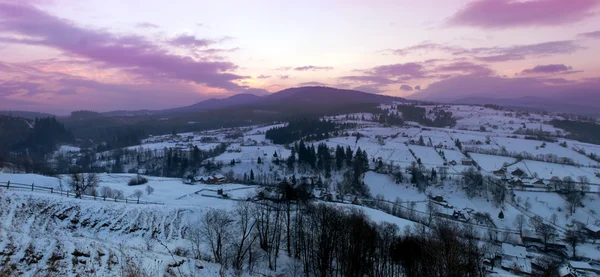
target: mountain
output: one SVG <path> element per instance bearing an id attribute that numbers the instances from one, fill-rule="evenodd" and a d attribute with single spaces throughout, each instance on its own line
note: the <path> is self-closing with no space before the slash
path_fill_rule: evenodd
<path id="1" fill-rule="evenodd" d="M 448 103 L 485 104 L 495 104 L 505 106 L 542 110 L 558 113 L 569 113 L 591 115 L 599 115 L 600 107 L 600 80 L 594 80 L 571 83 L 558 80 L 553 80 L 560 83 L 553 84 L 551 79 L 522 77 L 518 78 L 509 78 L 494 76 L 463 75 L 446 79 L 432 83 L 426 88 L 410 96 L 411 99 Z"/>
<path id="2" fill-rule="evenodd" d="M 318 86 L 306 86 L 304 87 L 290 88 L 265 96 L 266 102 L 289 101 L 293 101 L 312 102 L 316 101 L 321 102 L 327 102 L 331 101 L 347 103 L 379 103 L 403 100 L 403 98 L 374 94 L 353 90 L 337 89 L 337 88 Z"/>
<path id="3" fill-rule="evenodd" d="M 221 109 L 234 107 L 244 105 L 251 104 L 259 101 L 262 97 L 251 94 L 237 94 L 227 98 L 219 99 L 213 98 L 199 102 L 195 104 L 188 106 L 171 109 L 163 110 L 159 112 L 168 114 L 179 113 L 193 112 L 200 111 L 208 111 Z"/>
<path id="4" fill-rule="evenodd" d="M 221 99 L 213 98 L 188 106 L 162 110 L 113 111 L 109 112 L 101 113 L 102 116 L 109 117 L 125 117 L 159 115 L 177 115 L 244 107 L 257 110 L 277 112 L 286 111 L 313 111 L 316 109 L 322 110 L 359 105 L 379 103 L 388 103 L 394 101 L 407 101 L 402 98 L 368 93 L 352 90 L 347 90 L 318 86 L 310 86 L 286 89 L 266 96 L 258 96 L 251 94 L 239 94 L 229 97 Z"/>
<path id="5" fill-rule="evenodd" d="M 510 108 L 524 109 L 534 111 L 544 111 L 556 113 L 572 113 L 586 115 L 600 115 L 600 109 L 592 106 L 568 103 L 570 102 L 563 100 L 557 100 L 531 96 L 525 96 L 523 97 L 506 99 L 502 99 L 487 97 L 468 97 L 452 101 L 450 103 L 461 104 L 473 104 L 477 105 L 492 104 Z"/>
<path id="6" fill-rule="evenodd" d="M 222 99 L 213 98 L 199 102 L 193 105 L 169 109 L 159 110 L 146 110 L 126 111 L 122 110 L 118 111 L 113 111 L 101 113 L 101 115 L 109 117 L 114 116 L 136 116 L 159 115 L 167 115 L 189 113 L 195 112 L 216 110 L 238 106 L 253 103 L 262 97 L 251 94 L 238 94 Z"/>
<path id="7" fill-rule="evenodd" d="M 404 98 L 373 94 L 352 90 L 347 90 L 328 87 L 315 86 L 286 89 L 263 97 L 263 99 L 250 106 L 259 110 L 284 114 L 306 115 L 317 114 L 331 114 L 345 112 L 364 111 L 375 104 L 407 101 Z"/>
<path id="8" fill-rule="evenodd" d="M 17 111 L 3 110 L 5 111 L 0 111 L 0 115 L 4 115 L 9 116 L 18 117 L 30 119 L 40 118 L 47 117 L 55 117 L 55 115 L 46 113 L 35 112 L 25 111 Z"/>

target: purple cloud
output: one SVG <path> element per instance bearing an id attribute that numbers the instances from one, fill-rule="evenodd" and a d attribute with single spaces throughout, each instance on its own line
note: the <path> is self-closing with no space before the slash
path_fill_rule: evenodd
<path id="1" fill-rule="evenodd" d="M 535 68 L 527 69 L 526 69 L 520 72 L 524 75 L 533 74 L 543 74 L 560 73 L 571 72 L 572 68 L 572 67 L 564 65 L 565 64 L 551 64 L 547 65 L 540 65 L 533 67 Z"/>
<path id="2" fill-rule="evenodd" d="M 517 45 L 502 47 L 494 47 L 468 48 L 453 46 L 449 46 L 435 43 L 427 42 L 399 49 L 384 50 L 383 52 L 389 52 L 393 54 L 402 56 L 413 55 L 419 55 L 423 51 L 427 52 L 432 51 L 438 51 L 450 54 L 461 58 L 472 57 L 478 60 L 486 62 L 499 62 L 525 59 L 529 57 L 534 57 L 547 56 L 561 54 L 568 54 L 584 49 L 571 39 L 566 41 L 555 41 L 523 45 Z M 593 32 L 579 35 L 589 37 L 600 36 L 600 30 L 597 35 Z M 441 62 L 438 58 L 423 62 L 422 64 L 427 64 Z"/>
<path id="3" fill-rule="evenodd" d="M 279 75 L 278 77 L 281 79 L 289 79 L 290 77 L 290 75 Z"/>
<path id="4" fill-rule="evenodd" d="M 384 85 L 391 84 L 395 83 L 396 81 L 390 79 L 385 77 L 379 76 L 374 76 L 371 75 L 367 76 L 343 76 L 338 78 L 342 80 L 349 81 L 363 83 L 376 83 Z"/>
<path id="5" fill-rule="evenodd" d="M 413 91 L 413 88 L 409 85 L 403 84 L 402 86 L 401 84 L 400 90 L 405 91 Z"/>
<path id="6" fill-rule="evenodd" d="M 569 54 L 584 48 L 578 45 L 573 41 L 568 41 L 557 41 L 526 45 L 518 45 L 506 47 L 474 48 L 468 51 L 469 54 L 476 56 L 476 59 L 487 62 L 499 62 L 515 60 L 522 60 L 529 56 L 537 57 L 554 55 L 559 54 Z"/>
<path id="7" fill-rule="evenodd" d="M 237 65 L 229 62 L 213 62 L 199 61 L 186 57 L 170 54 L 164 49 L 140 36 L 120 36 L 100 30 L 86 29 L 79 27 L 68 21 L 57 18 L 35 7 L 25 4 L 15 4 L 0 2 L 0 30 L 28 37 L 26 41 L 20 43 L 40 45 L 58 49 L 70 55 L 102 63 L 103 67 L 120 69 L 145 74 L 151 77 L 157 76 L 194 82 L 212 87 L 230 90 L 243 90 L 247 88 L 236 84 L 232 81 L 248 78 L 227 72 L 237 69 Z M 179 42 L 184 44 L 189 43 L 201 45 L 205 43 L 193 38 L 179 37 Z"/>
<path id="8" fill-rule="evenodd" d="M 478 97 L 502 99 L 522 98 L 528 96 L 565 101 L 565 103 L 576 104 L 587 106 L 599 106 L 600 101 L 593 101 L 590 99 L 598 99 L 597 89 L 600 85 L 600 79 L 586 79 L 579 81 L 574 81 L 557 78 L 524 77 L 512 78 L 485 76 L 478 76 L 466 75 L 451 78 L 432 83 L 425 89 L 418 93 L 411 96 L 415 99 L 437 101 L 445 101 L 449 102 L 464 99 L 471 97 Z"/>
<path id="9" fill-rule="evenodd" d="M 377 94 L 382 93 L 383 91 L 379 85 L 375 84 L 370 84 L 368 85 L 364 85 L 358 86 L 351 88 L 354 90 L 370 93 Z"/>
<path id="10" fill-rule="evenodd" d="M 600 39 L 600 31 L 596 31 L 592 32 L 589 32 L 578 34 L 578 36 L 588 38 L 596 39 Z"/>
<path id="11" fill-rule="evenodd" d="M 199 39 L 192 35 L 188 35 L 182 34 L 169 41 L 170 44 L 175 46 L 186 47 L 205 47 L 214 43 L 216 43 L 214 41 L 207 39 Z"/>
<path id="12" fill-rule="evenodd" d="M 308 65 L 310 66 L 295 67 L 294 70 L 299 71 L 309 71 L 309 70 L 313 71 L 322 70 L 331 70 L 334 68 L 332 67 L 328 67 L 316 66 Z"/>
<path id="13" fill-rule="evenodd" d="M 379 66 L 373 68 L 363 72 L 370 75 L 377 76 L 394 77 L 402 79 L 407 79 L 420 78 L 425 77 L 425 74 L 423 65 L 419 63 L 406 63 L 402 64 L 395 64 Z"/>
<path id="14" fill-rule="evenodd" d="M 446 53 L 458 54 L 462 53 L 466 50 L 460 47 L 444 45 L 427 41 L 426 41 L 419 44 L 403 48 L 395 49 L 384 50 L 383 52 L 388 52 L 393 54 L 402 56 L 413 55 L 418 53 L 422 54 L 426 54 L 433 51 L 448 52 Z"/>
<path id="15" fill-rule="evenodd" d="M 157 25 L 152 23 L 146 22 L 141 22 L 137 24 L 136 23 L 136 27 L 141 28 L 146 28 L 153 29 L 161 27 Z"/>
<path id="16" fill-rule="evenodd" d="M 558 26 L 581 21 L 593 15 L 592 9 L 596 7 L 600 2 L 597 0 L 533 0 L 527 1 L 505 0 L 477 0 L 469 3 L 462 9 L 452 16 L 448 23 L 455 26 L 465 26 L 489 29 L 498 29 L 525 26 Z"/>
<path id="17" fill-rule="evenodd" d="M 269 75 L 260 75 L 256 77 L 259 79 L 266 79 L 272 77 Z"/>
<path id="18" fill-rule="evenodd" d="M 420 91 L 421 90 L 421 86 L 419 85 L 418 85 L 414 87 L 415 90 Z"/>
<path id="19" fill-rule="evenodd" d="M 476 64 L 469 62 L 455 62 L 449 64 L 441 65 L 434 68 L 433 71 L 437 73 L 454 72 L 459 72 L 474 75 L 486 76 L 490 75 L 494 72 L 487 67 L 483 65 Z"/>

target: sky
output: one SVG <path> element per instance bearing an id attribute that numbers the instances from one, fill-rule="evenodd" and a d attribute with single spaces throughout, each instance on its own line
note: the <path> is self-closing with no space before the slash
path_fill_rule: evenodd
<path id="1" fill-rule="evenodd" d="M 336 0 L 309 0 L 299 1 L 275 0 L 231 1 L 175 0 L 0 0 L 0 110 L 23 110 L 66 114 L 74 110 L 109 111 L 116 110 L 161 109 L 190 105 L 209 98 L 220 98 L 242 93 L 264 95 L 292 87 L 318 85 L 419 99 L 429 97 L 448 98 L 471 95 L 472 91 L 489 91 L 488 97 L 513 97 L 530 95 L 565 94 L 576 90 L 595 91 L 600 85 L 600 0 Z"/>

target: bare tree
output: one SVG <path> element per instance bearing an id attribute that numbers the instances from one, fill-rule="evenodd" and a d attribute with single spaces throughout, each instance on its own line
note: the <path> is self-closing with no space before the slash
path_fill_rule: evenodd
<path id="1" fill-rule="evenodd" d="M 581 206 L 581 203 L 583 198 L 583 194 L 581 192 L 573 191 L 572 191 L 567 193 L 565 197 L 567 202 L 567 207 L 571 215 L 576 211 L 577 207 Z"/>
<path id="2" fill-rule="evenodd" d="M 581 243 L 585 241 L 585 239 L 582 233 L 578 230 L 567 230 L 567 231 L 565 235 L 565 242 L 569 243 L 573 249 L 572 256 L 574 259 L 576 256 L 576 247 Z"/>
<path id="3" fill-rule="evenodd" d="M 201 234 L 206 242 L 208 243 L 216 263 L 226 264 L 228 260 L 226 249 L 229 243 L 231 228 L 234 222 L 230 215 L 224 210 L 220 209 L 215 209 L 207 212 L 201 219 Z"/>
<path id="4" fill-rule="evenodd" d="M 233 262 L 232 262 L 234 269 L 241 270 L 245 259 L 251 250 L 257 237 L 255 234 L 254 229 L 256 222 L 251 214 L 252 210 L 248 202 L 239 202 L 235 210 L 235 215 L 237 223 L 237 227 L 236 229 L 238 233 L 236 236 L 238 239 L 234 241 L 232 245 L 234 250 Z"/>
<path id="5" fill-rule="evenodd" d="M 113 191 L 113 198 L 116 200 L 120 200 L 124 199 L 124 192 L 122 190 L 118 190 L 116 189 L 114 190 Z"/>
<path id="6" fill-rule="evenodd" d="M 141 190 L 137 189 L 133 192 L 132 196 L 136 198 L 137 198 L 137 202 L 139 203 L 140 198 L 143 194 L 143 192 Z"/>
<path id="7" fill-rule="evenodd" d="M 515 224 L 519 230 L 520 237 L 524 236 L 523 235 L 523 231 L 526 221 L 526 219 L 524 215 L 522 214 L 518 214 L 515 219 Z"/>
<path id="8" fill-rule="evenodd" d="M 114 196 L 113 191 L 110 187 L 106 186 L 101 186 L 99 190 L 100 196 L 103 197 L 103 200 L 106 200 L 106 198 L 113 198 Z"/>
<path id="9" fill-rule="evenodd" d="M 192 250 L 194 253 L 194 258 L 196 259 L 200 259 L 201 257 L 201 245 L 204 240 L 202 229 L 202 224 L 203 224 L 201 220 L 196 220 L 198 221 L 193 222 L 187 226 L 185 233 L 185 238 L 187 238 L 192 244 Z"/>
<path id="10" fill-rule="evenodd" d="M 81 198 L 84 193 L 89 193 L 91 194 L 93 190 L 95 190 L 98 185 L 99 181 L 99 176 L 95 173 L 85 173 L 87 174 L 79 173 L 73 173 L 69 182 L 70 187 L 74 191 L 77 198 Z"/>
<path id="11" fill-rule="evenodd" d="M 586 176 L 579 176 L 577 179 L 581 186 L 581 193 L 588 192 L 590 187 L 589 186 L 589 178 Z"/>
<path id="12" fill-rule="evenodd" d="M 145 190 L 146 190 L 147 195 L 151 195 L 154 191 L 154 188 L 148 185 Z"/>

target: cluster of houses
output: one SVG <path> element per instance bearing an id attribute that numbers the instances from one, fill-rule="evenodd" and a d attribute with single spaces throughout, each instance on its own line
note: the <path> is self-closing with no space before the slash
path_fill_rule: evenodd
<path id="1" fill-rule="evenodd" d="M 195 176 L 197 177 L 191 176 L 191 175 L 186 178 L 184 182 L 187 184 L 191 184 L 197 182 L 198 182 L 206 184 L 224 184 L 229 182 L 228 177 L 227 179 L 224 175 L 218 174 L 217 175 L 201 176 Z"/>
<path id="2" fill-rule="evenodd" d="M 514 187 L 545 187 L 549 184 L 545 180 L 538 178 L 533 178 L 529 177 L 527 173 L 523 169 L 517 168 L 509 173 L 505 167 L 501 168 L 501 169 L 493 171 L 492 173 L 503 180 L 508 182 L 508 184 Z"/>
<path id="3" fill-rule="evenodd" d="M 466 166 L 473 166 L 475 164 L 473 160 L 469 158 L 465 158 L 461 160 L 461 165 Z M 452 160 L 447 163 L 449 164 L 453 166 L 459 165 L 457 164 L 459 163 L 455 160 Z"/>
<path id="4" fill-rule="evenodd" d="M 499 266 L 503 269 L 518 274 L 528 276 L 533 274 L 536 269 L 544 269 L 543 265 L 537 264 L 537 260 L 535 259 L 535 255 L 527 251 L 526 247 L 518 245 L 514 245 L 506 243 L 501 244 L 502 254 L 496 256 L 495 261 L 499 261 Z M 580 261 L 573 261 L 567 260 L 559 267 L 555 275 L 551 276 L 570 277 L 597 276 L 596 274 L 600 273 L 600 270 L 590 265 L 589 263 Z"/>

